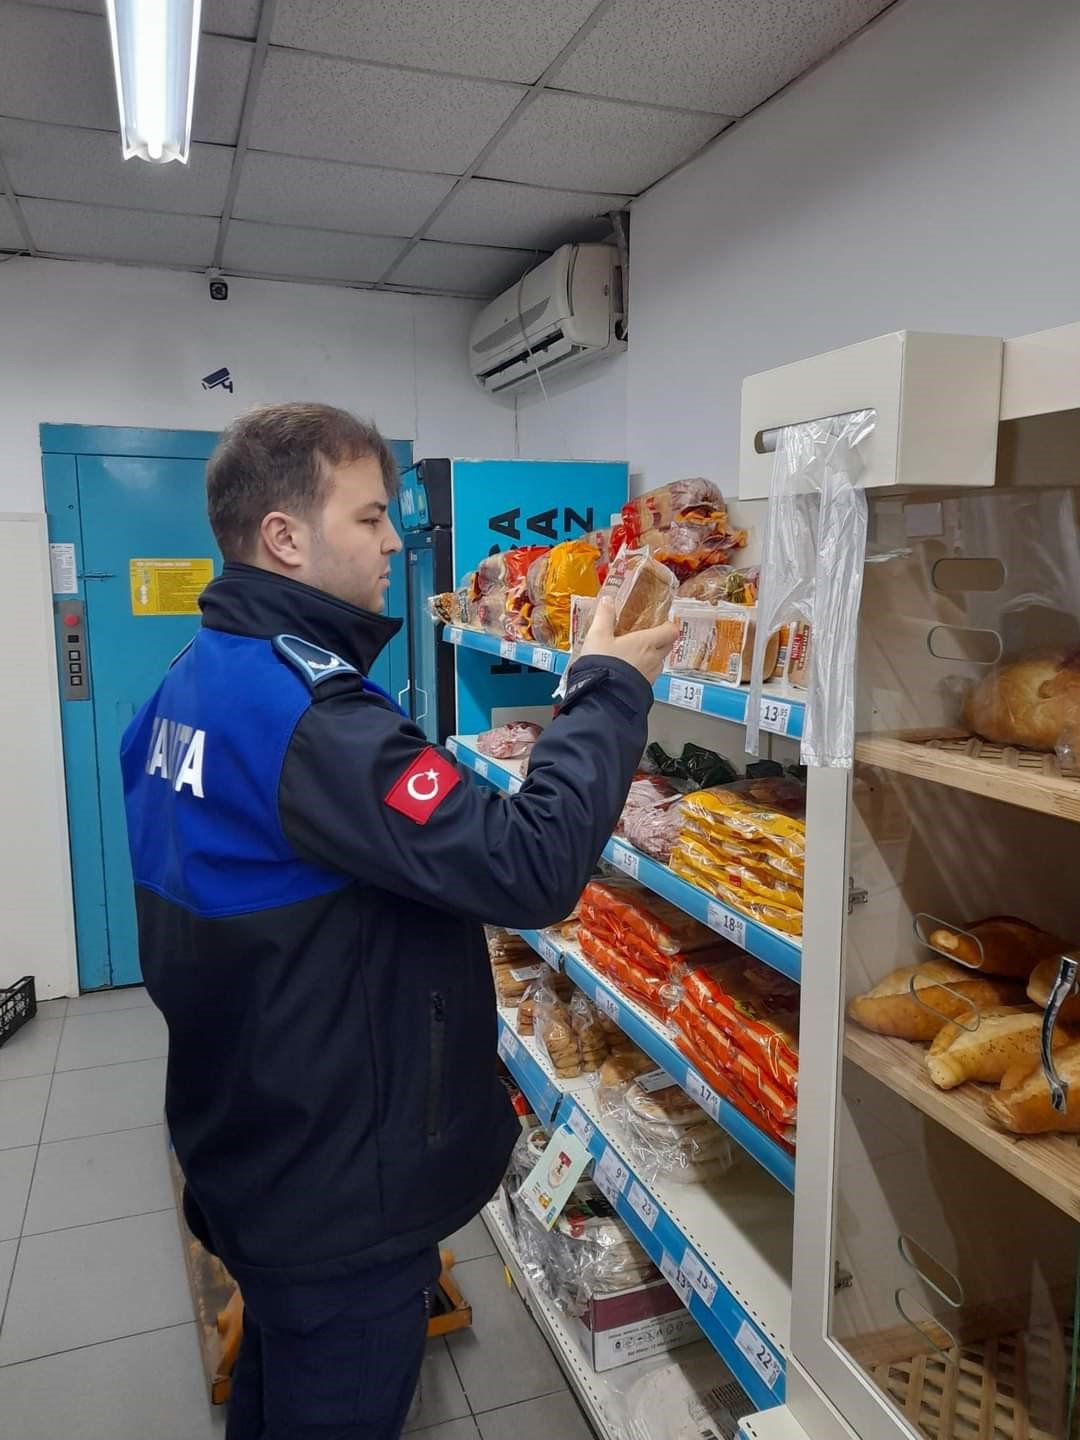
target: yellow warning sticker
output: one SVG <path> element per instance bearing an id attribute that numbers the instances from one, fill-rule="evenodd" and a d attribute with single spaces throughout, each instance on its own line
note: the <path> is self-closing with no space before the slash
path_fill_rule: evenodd
<path id="1" fill-rule="evenodd" d="M 142 558 L 130 560 L 131 613 L 136 616 L 171 616 L 199 614 L 198 598 L 214 576 L 214 561 L 210 558 Z"/>

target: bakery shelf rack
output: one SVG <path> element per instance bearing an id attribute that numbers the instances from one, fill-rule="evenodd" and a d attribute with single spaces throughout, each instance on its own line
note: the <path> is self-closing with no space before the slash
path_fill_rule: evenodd
<path id="1" fill-rule="evenodd" d="M 655 684 L 657 701 L 745 726 L 749 687 L 727 684 L 696 675 L 682 676 L 664 673 Z M 442 636 L 448 643 L 500 657 L 504 660 L 561 675 L 569 663 L 569 652 L 550 649 L 527 642 L 504 639 L 469 627 L 446 626 Z M 761 701 L 760 722 L 763 730 L 796 739 L 802 736 L 804 711 L 803 693 L 784 684 L 771 681 Z"/>
<path id="2" fill-rule="evenodd" d="M 678 1049 L 666 1027 L 597 972 L 573 944 L 557 943 L 551 936 L 535 931 L 518 932 L 553 969 L 562 970 L 644 1052 L 711 1116 L 729 1136 L 790 1193 L 794 1191 L 795 1157 L 790 1151 L 764 1133 L 731 1104 L 715 1092 Z"/>
<path id="3" fill-rule="evenodd" d="M 789 1320 L 793 1203 L 789 1194 L 759 1167 L 740 1163 L 714 1181 L 687 1186 L 659 1179 L 647 1183 L 634 1167 L 600 1109 L 590 1082 L 558 1080 L 533 1038 L 513 1034 L 512 1012 L 499 1010 L 500 1054 L 525 1096 L 545 1098 L 549 1092 L 538 1079 L 538 1071 L 563 1097 L 549 1123 L 569 1126 L 598 1162 L 599 1182 L 624 1222 L 679 1294 L 705 1334 L 756 1405 L 763 1409 L 782 1403 Z"/>
<path id="4" fill-rule="evenodd" d="M 801 972 L 801 947 L 798 942 L 731 909 L 677 875 L 666 866 L 644 855 L 624 842 L 612 838 L 602 852 L 608 862 L 713 930 L 789 978 L 798 982 Z M 448 740 L 448 747 L 460 763 L 499 788 L 514 794 L 523 783 L 519 764 L 488 759 L 480 754 L 476 736 L 455 736 Z"/>

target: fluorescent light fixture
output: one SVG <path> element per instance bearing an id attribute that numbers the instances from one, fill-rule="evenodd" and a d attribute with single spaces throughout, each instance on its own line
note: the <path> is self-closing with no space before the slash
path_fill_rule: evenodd
<path id="1" fill-rule="evenodd" d="M 106 0 L 118 97 L 124 160 L 137 156 L 152 163 L 188 162 L 202 0 Z"/>

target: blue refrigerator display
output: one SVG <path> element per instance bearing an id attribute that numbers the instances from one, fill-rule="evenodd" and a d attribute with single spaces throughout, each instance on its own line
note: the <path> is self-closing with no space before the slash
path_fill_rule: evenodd
<path id="1" fill-rule="evenodd" d="M 492 710 L 549 705 L 554 685 L 552 677 L 485 654 L 441 644 L 441 628 L 431 621 L 427 601 L 433 595 L 452 590 L 485 556 L 522 545 L 552 545 L 607 526 L 628 497 L 628 466 L 623 462 L 461 460 L 423 459 L 403 472 L 399 504 L 405 544 L 406 597 L 406 636 L 409 665 L 407 696 L 399 700 L 431 741 L 441 743 L 452 733 L 474 734 L 489 727 Z"/>

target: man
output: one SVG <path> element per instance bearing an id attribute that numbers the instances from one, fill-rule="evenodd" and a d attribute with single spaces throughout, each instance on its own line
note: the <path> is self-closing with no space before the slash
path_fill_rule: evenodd
<path id="1" fill-rule="evenodd" d="M 398 480 L 392 456 L 378 431 L 329 406 L 289 404 L 256 409 L 230 426 L 207 466 L 208 513 L 226 565 L 202 597 L 203 627 L 125 734 L 122 756 L 143 975 L 169 1026 L 167 1121 L 187 1181 L 186 1210 L 193 1229 L 233 1272 L 245 1299 L 245 1330 L 228 1429 L 230 1440 L 375 1440 L 398 1436 L 418 1377 L 426 1328 L 426 1295 L 438 1276 L 438 1241 L 473 1218 L 498 1185 L 518 1129 L 497 1073 L 495 1005 L 482 921 L 523 928 L 550 924 L 571 911 L 616 821 L 645 741 L 652 684 L 676 635 L 673 626 L 616 639 L 607 605 L 572 671 L 562 711 L 535 747 L 527 781 L 512 799 L 473 784 L 364 676 L 401 623 L 382 617 L 391 557 L 401 548 L 387 511 Z"/>

